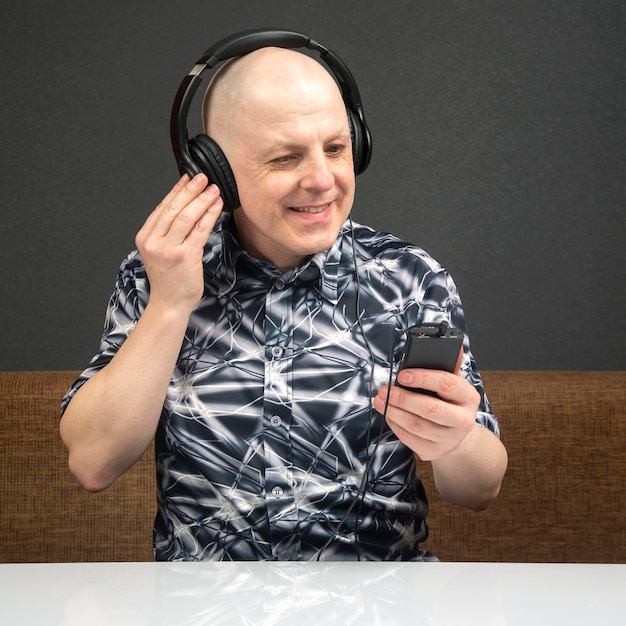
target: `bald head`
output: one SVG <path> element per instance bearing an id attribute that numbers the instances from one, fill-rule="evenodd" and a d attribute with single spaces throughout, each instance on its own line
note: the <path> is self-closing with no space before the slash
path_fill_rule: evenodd
<path id="1" fill-rule="evenodd" d="M 260 107 L 266 109 L 275 106 L 278 112 L 281 103 L 288 100 L 296 104 L 301 101 L 304 108 L 311 100 L 311 95 L 317 93 L 333 94 L 343 108 L 343 101 L 338 87 L 331 75 L 320 63 L 308 56 L 293 50 L 271 47 L 267 47 L 229 61 L 215 74 L 208 87 L 204 99 L 202 112 L 205 132 L 216 140 L 220 145 L 229 143 L 229 139 L 238 132 L 238 127 L 243 118 L 249 118 Z"/>

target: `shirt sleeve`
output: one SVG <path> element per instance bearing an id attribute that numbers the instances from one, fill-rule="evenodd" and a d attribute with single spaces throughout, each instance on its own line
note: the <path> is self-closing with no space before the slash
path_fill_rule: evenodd
<path id="1" fill-rule="evenodd" d="M 109 300 L 108 304 L 100 347 L 86 368 L 76 380 L 62 399 L 61 406 L 62 413 L 66 410 L 67 406 L 80 387 L 96 373 L 107 365 L 133 330 L 147 303 L 149 295 L 149 284 L 143 263 L 138 253 L 134 252 L 126 258 L 120 267 L 117 277 L 114 290 Z"/>
<path id="2" fill-rule="evenodd" d="M 464 353 L 461 373 L 475 388 L 479 393 L 481 398 L 476 417 L 476 421 L 499 437 L 500 433 L 499 423 L 491 408 L 478 367 L 471 350 L 470 340 L 461 299 L 455 283 L 451 275 L 443 267 L 440 271 L 432 273 L 430 280 L 425 289 L 420 305 L 422 309 L 423 321 L 430 323 L 438 323 L 443 320 L 447 320 L 452 327 L 460 329 L 464 336 L 463 347 Z"/>

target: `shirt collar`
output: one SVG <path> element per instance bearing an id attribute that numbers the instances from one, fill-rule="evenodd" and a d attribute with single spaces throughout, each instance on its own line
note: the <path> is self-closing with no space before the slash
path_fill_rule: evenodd
<path id="1" fill-rule="evenodd" d="M 222 213 L 207 243 L 203 260 L 205 269 L 205 278 L 217 282 L 218 296 L 226 295 L 236 288 L 238 268 L 244 270 L 247 275 L 253 274 L 266 283 L 281 278 L 286 284 L 299 283 L 317 287 L 323 297 L 333 304 L 337 304 L 341 293 L 353 277 L 354 268 L 351 245 L 349 237 L 351 230 L 350 221 L 345 221 L 334 244 L 327 250 L 316 254 L 302 262 L 298 267 L 282 274 L 271 264 L 251 257 L 242 249 L 237 239 L 230 213 Z"/>

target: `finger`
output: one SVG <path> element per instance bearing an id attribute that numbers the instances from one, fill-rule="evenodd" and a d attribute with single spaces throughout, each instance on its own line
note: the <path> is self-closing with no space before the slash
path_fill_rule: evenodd
<path id="1" fill-rule="evenodd" d="M 187 236 L 186 241 L 193 245 L 199 245 L 204 246 L 210 234 L 213 229 L 218 218 L 222 211 L 224 203 L 218 191 L 216 191 L 216 197 L 214 201 L 209 204 L 205 211 L 196 221 L 193 227 Z"/>
<path id="2" fill-rule="evenodd" d="M 424 417 L 396 407 L 392 405 L 387 413 L 386 419 L 390 428 L 403 443 L 415 451 L 425 449 L 425 447 L 431 448 L 445 439 L 447 431 L 450 429 Z"/>
<path id="3" fill-rule="evenodd" d="M 463 425 L 467 419 L 461 408 L 443 402 L 425 395 L 423 399 L 427 406 L 434 399 L 433 406 L 444 407 L 442 412 L 436 411 L 432 415 L 425 412 L 415 413 L 415 407 L 401 408 L 391 404 L 395 399 L 390 399 L 390 407 L 386 416 L 388 425 L 401 442 L 410 448 L 423 460 L 431 460 L 438 457 L 456 447 L 466 429 Z M 409 395 L 418 396 L 421 394 L 413 392 L 405 392 Z"/>
<path id="4" fill-rule="evenodd" d="M 389 390 L 389 396 L 387 410 L 387 415 L 395 422 L 401 425 L 407 430 L 411 430 L 411 424 L 415 423 L 415 428 L 420 428 L 424 425 L 417 422 L 414 418 L 429 422 L 438 427 L 448 428 L 454 426 L 464 415 L 463 408 L 440 398 L 414 391 L 407 390 L 393 385 Z M 387 389 L 381 389 L 375 401 L 377 410 L 387 402 Z"/>
<path id="5" fill-rule="evenodd" d="M 165 197 L 160 204 L 162 205 L 165 204 L 167 205 L 171 203 L 178 193 L 188 185 L 193 179 L 189 174 L 185 173 L 181 177 L 168 193 Z"/>
<path id="6" fill-rule="evenodd" d="M 389 426 L 392 431 L 401 442 L 410 449 L 423 461 L 428 461 L 440 455 L 440 446 L 439 442 L 428 439 L 423 436 L 417 435 L 408 431 L 401 426 L 395 423 L 389 422 Z"/>
<path id="7" fill-rule="evenodd" d="M 143 228 L 150 232 L 159 218 L 164 204 L 170 204 L 177 193 L 181 191 L 186 184 L 191 180 L 188 174 L 184 174 L 177 182 L 159 204 L 150 214 L 146 220 Z"/>
<path id="8" fill-rule="evenodd" d="M 185 242 L 190 235 L 193 239 L 192 244 L 197 240 L 204 246 L 208 237 L 207 229 L 212 230 L 223 207 L 223 202 L 220 197 L 218 188 L 214 185 L 207 187 L 186 206 L 178 211 L 176 205 L 181 202 L 181 194 L 193 182 L 185 174 L 148 218 L 136 236 L 136 245 L 141 251 L 148 241 L 158 241 L 167 237 L 170 245 L 177 246 Z M 194 197 L 193 189 L 188 197 Z M 202 181 L 197 181 L 198 186 L 202 186 Z"/>
<path id="9" fill-rule="evenodd" d="M 461 369 L 463 363 L 464 357 L 464 351 L 462 345 L 459 351 L 459 354 L 456 365 L 455 364 L 454 372 L 456 375 L 460 375 Z"/>
<path id="10" fill-rule="evenodd" d="M 205 189 L 202 193 L 192 200 L 181 210 L 175 215 L 174 219 L 171 223 L 169 229 L 163 236 L 167 237 L 170 242 L 175 245 L 180 245 L 199 231 L 204 232 L 206 223 L 213 217 L 213 222 L 216 220 L 223 205 L 221 200 L 219 191 L 216 185 L 211 185 Z"/>
<path id="11" fill-rule="evenodd" d="M 423 389 L 434 393 L 441 398 L 449 402 L 456 404 L 463 404 L 470 400 L 469 391 L 466 384 L 467 382 L 460 374 L 438 370 L 409 368 L 401 371 L 398 375 L 398 382 L 402 385 L 416 390 Z"/>
<path id="12" fill-rule="evenodd" d="M 186 235 L 199 216 L 204 210 L 200 210 L 197 203 L 192 204 L 211 188 L 210 196 L 215 197 L 215 186 L 207 188 L 208 178 L 203 174 L 199 174 L 190 179 L 182 178 L 158 206 L 155 214 L 153 233 L 157 236 L 165 236 L 171 232 L 174 225 L 174 231 L 180 240 L 180 233 L 184 231 Z M 198 213 L 193 220 L 194 209 Z M 187 208 L 191 209 L 185 213 Z"/>

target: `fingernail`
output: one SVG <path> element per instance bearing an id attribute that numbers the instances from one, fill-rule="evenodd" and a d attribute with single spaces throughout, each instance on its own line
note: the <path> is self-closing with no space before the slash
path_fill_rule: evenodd
<path id="1" fill-rule="evenodd" d="M 219 189 L 216 184 L 209 184 L 204 191 L 207 195 L 211 195 L 216 196 L 220 194 Z"/>
<path id="2" fill-rule="evenodd" d="M 403 384 L 410 385 L 413 381 L 413 375 L 407 371 L 406 370 L 402 370 L 398 375 L 398 382 L 402 383 Z"/>

